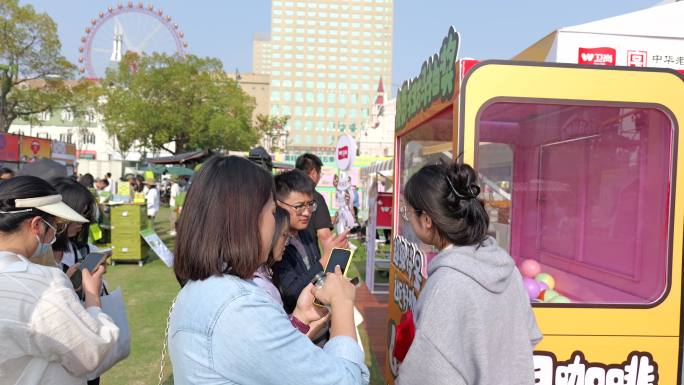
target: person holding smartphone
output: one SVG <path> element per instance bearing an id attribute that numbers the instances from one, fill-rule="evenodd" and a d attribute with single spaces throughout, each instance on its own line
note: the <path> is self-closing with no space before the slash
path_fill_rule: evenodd
<path id="1" fill-rule="evenodd" d="M 323 253 L 319 254 L 317 242 L 307 229 L 318 205 L 313 196 L 314 186 L 309 177 L 301 171 L 293 170 L 279 174 L 275 178 L 277 204 L 282 208 L 288 211 L 290 219 L 290 242 L 285 250 L 282 260 L 273 264 L 273 278 L 281 293 L 285 310 L 289 313 L 293 312 L 300 294 L 316 275 L 326 267 L 333 248 L 338 247 L 343 248 L 347 245 L 346 232 L 323 240 Z"/>
<path id="2" fill-rule="evenodd" d="M 169 316 L 168 343 L 175 384 L 216 384 L 269 385 L 368 384 L 369 372 L 364 363 L 364 355 L 357 343 L 353 315 L 355 288 L 339 271 L 327 275 L 326 283 L 320 290 L 308 285 L 300 295 L 300 303 L 308 317 L 319 318 L 313 306 L 314 297 L 332 307 L 331 322 L 331 339 L 322 350 L 293 326 L 283 308 L 251 280 L 258 267 L 267 261 L 275 231 L 275 209 L 273 177 L 264 169 L 241 156 L 215 156 L 203 164 L 190 189 L 178 225 L 173 268 L 182 287 Z"/>
<path id="3" fill-rule="evenodd" d="M 0 371 L 3 383 L 32 385 L 45 384 L 85 385 L 87 374 L 97 368 L 115 344 L 119 336 L 119 330 L 108 315 L 101 311 L 100 291 L 104 266 L 92 272 L 83 270 L 82 282 L 85 300 L 85 306 L 79 301 L 68 278 L 60 269 L 31 263 L 28 258 L 48 251 L 58 235 L 64 233 L 69 222 L 85 223 L 89 221 L 65 204 L 55 189 L 42 179 L 31 176 L 20 176 L 0 184 L 0 294 L 0 325 Z"/>
<path id="4" fill-rule="evenodd" d="M 58 236 L 56 241 L 52 246 L 52 248 L 55 260 L 66 274 L 71 278 L 74 284 L 74 288 L 83 300 L 83 295 L 80 289 L 80 274 L 79 269 L 80 263 L 88 253 L 95 251 L 95 247 L 88 244 L 88 223 L 69 222 L 65 231 Z M 70 178 L 65 177 L 52 180 L 51 184 L 62 197 L 63 202 L 90 222 L 95 220 L 96 203 L 93 195 L 89 190 L 79 183 Z"/>
<path id="5" fill-rule="evenodd" d="M 95 222 L 96 214 L 98 207 L 93 195 L 87 188 L 70 178 L 65 177 L 52 180 L 51 183 L 55 189 L 62 197 L 62 201 L 90 222 L 84 223 L 73 221 L 68 222 L 66 229 L 63 233 L 59 234 L 52 248 L 55 260 L 70 279 L 77 294 L 81 300 L 85 301 L 85 295 L 82 285 L 82 274 L 84 261 L 89 254 L 101 251 L 95 246 L 88 243 L 89 229 L 89 223 Z M 92 374 L 88 380 L 88 385 L 99 385 L 99 378 Z M 101 296 L 108 291 L 103 281 L 100 292 Z M 96 270 L 98 266 L 91 266 L 90 272 Z"/>

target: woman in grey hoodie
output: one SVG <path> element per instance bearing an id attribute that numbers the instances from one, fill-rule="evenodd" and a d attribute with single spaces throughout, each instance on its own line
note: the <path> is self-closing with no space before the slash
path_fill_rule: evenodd
<path id="1" fill-rule="evenodd" d="M 406 185 L 404 194 L 406 203 L 400 213 L 411 225 L 418 238 L 424 243 L 442 250 L 428 264 L 428 278 L 414 309 L 416 329 L 414 340 L 399 370 L 397 384 L 504 385 L 528 385 L 534 383 L 533 348 L 542 338 L 523 285 L 521 276 L 509 254 L 498 245 L 495 239 L 487 235 L 489 219 L 482 202 L 477 197 L 480 192 L 476 173 L 469 165 L 461 164 L 426 165 L 410 178 Z"/>

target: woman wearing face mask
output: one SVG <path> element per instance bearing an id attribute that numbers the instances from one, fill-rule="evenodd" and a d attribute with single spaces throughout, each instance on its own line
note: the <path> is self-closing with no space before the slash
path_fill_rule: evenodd
<path id="1" fill-rule="evenodd" d="M 170 315 L 168 334 L 168 343 L 175 384 L 217 384 L 268 385 L 367 384 L 369 376 L 362 352 L 356 341 L 356 331 L 353 318 L 355 287 L 339 271 L 327 275 L 325 284 L 320 290 L 308 285 L 302 293 L 301 304 L 309 311 L 313 310 L 314 296 L 331 307 L 331 339 L 322 350 L 292 325 L 282 306 L 251 281 L 258 267 L 267 261 L 275 231 L 274 178 L 263 168 L 244 158 L 217 156 L 204 163 L 190 188 L 178 226 L 173 267 L 178 279 L 183 285 Z"/>
<path id="2" fill-rule="evenodd" d="M 67 221 L 84 223 L 88 221 L 63 203 L 60 195 L 46 182 L 33 176 L 19 176 L 0 185 L 0 309 L 0 371 L 3 383 L 15 384 L 86 384 L 86 375 L 97 367 L 117 340 L 119 330 L 109 317 L 100 310 L 100 291 L 104 267 L 100 267 L 93 273 L 83 269 L 83 287 L 85 295 L 85 308 L 79 301 L 68 278 L 61 270 L 31 263 L 28 258 L 49 250 L 58 233 L 65 231 Z"/>

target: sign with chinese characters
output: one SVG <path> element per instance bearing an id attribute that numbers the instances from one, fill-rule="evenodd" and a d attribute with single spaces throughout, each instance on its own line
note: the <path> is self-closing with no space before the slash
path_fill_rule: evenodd
<path id="1" fill-rule="evenodd" d="M 459 50 L 460 36 L 452 26 L 443 41 L 439 53 L 432 56 L 423 62 L 420 73 L 416 78 L 404 82 L 397 93 L 395 130 L 399 132 L 414 117 L 431 106 L 436 100 L 449 101 L 454 95 L 454 84 L 456 77 L 455 65 Z"/>
<path id="2" fill-rule="evenodd" d="M 668 39 L 639 36 L 626 36 L 603 34 L 574 33 L 570 34 L 562 34 L 559 38 L 555 62 L 614 66 L 671 68 L 680 71 L 684 70 L 684 40 L 678 39 Z"/>
<path id="3" fill-rule="evenodd" d="M 580 47 L 578 51 L 578 63 L 581 64 L 602 65 L 609 66 L 615 66 L 616 60 L 616 53 L 615 49 L 609 47 L 591 48 L 584 48 Z"/>
<path id="4" fill-rule="evenodd" d="M 412 242 L 403 236 L 399 235 L 394 238 L 393 251 L 391 263 L 394 274 L 390 274 L 390 295 L 388 307 L 389 315 L 388 356 L 389 368 L 392 380 L 397 377 L 400 364 L 393 355 L 396 335 L 396 327 L 402 314 L 408 310 L 413 310 L 416 302 L 426 280 L 426 274 L 427 260 L 426 256 L 418 244 Z"/>
<path id="5" fill-rule="evenodd" d="M 535 385 L 586 385 L 593 384 L 650 385 L 657 385 L 659 380 L 658 367 L 651 354 L 646 352 L 631 352 L 623 363 L 598 363 L 588 362 L 582 352 L 576 350 L 568 361 L 558 361 L 554 353 L 537 351 L 534 356 Z"/>

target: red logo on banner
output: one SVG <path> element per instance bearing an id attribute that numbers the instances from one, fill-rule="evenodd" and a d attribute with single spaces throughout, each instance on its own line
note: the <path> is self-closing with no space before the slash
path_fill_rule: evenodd
<path id="1" fill-rule="evenodd" d="M 338 151 L 338 160 L 347 159 L 349 155 L 348 146 L 342 146 L 344 147 L 340 147 Z"/>
<path id="2" fill-rule="evenodd" d="M 602 65 L 609 66 L 615 66 L 616 62 L 616 50 L 612 48 L 608 47 L 590 48 L 583 48 L 579 47 L 578 62 L 580 64 Z"/>
<path id="3" fill-rule="evenodd" d="M 376 228 L 391 228 L 392 224 L 392 193 L 379 192 L 377 197 L 376 218 Z"/>
<path id="4" fill-rule="evenodd" d="M 647 51 L 637 51 L 629 50 L 627 53 L 627 65 L 631 67 L 647 67 Z"/>
<path id="5" fill-rule="evenodd" d="M 31 143 L 31 151 L 35 154 L 37 154 L 40 150 L 40 144 L 37 140 L 33 140 Z"/>

